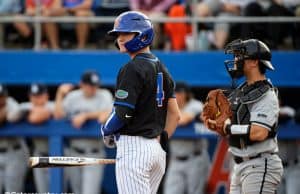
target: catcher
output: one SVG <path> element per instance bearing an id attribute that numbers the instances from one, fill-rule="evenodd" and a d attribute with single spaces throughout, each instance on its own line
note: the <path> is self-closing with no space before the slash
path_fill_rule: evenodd
<path id="1" fill-rule="evenodd" d="M 267 69 L 274 70 L 274 68 L 270 61 L 271 55 L 269 48 L 261 41 L 253 39 L 247 40 L 236 40 L 228 44 L 225 48 L 225 54 L 234 54 L 234 60 L 225 61 L 225 65 L 233 81 L 244 76 L 246 81 L 226 95 L 219 89 L 210 91 L 207 98 L 201 117 L 207 127 L 221 135 L 228 137 L 229 143 L 229 150 L 233 156 L 235 163 L 232 173 L 230 185 L 230 194 L 240 194 L 244 193 L 251 194 L 268 193 L 272 194 L 276 193 L 276 187 L 280 183 L 283 172 L 282 162 L 277 154 L 278 150 L 277 139 L 276 135 L 279 111 L 279 104 L 276 89 L 266 77 L 265 74 Z"/>

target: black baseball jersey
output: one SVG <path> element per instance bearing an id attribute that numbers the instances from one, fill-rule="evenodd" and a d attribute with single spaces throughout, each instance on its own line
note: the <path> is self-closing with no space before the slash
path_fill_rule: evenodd
<path id="1" fill-rule="evenodd" d="M 151 53 L 140 53 L 134 57 L 131 61 L 121 68 L 118 74 L 115 95 L 116 98 L 115 102 L 115 106 L 126 106 L 133 110 L 133 115 L 125 115 L 125 117 L 132 117 L 129 122 L 119 130 L 120 134 L 135 136 L 141 136 L 151 138 L 158 136 L 164 128 L 166 119 L 168 99 L 174 97 L 174 82 L 163 64 Z"/>

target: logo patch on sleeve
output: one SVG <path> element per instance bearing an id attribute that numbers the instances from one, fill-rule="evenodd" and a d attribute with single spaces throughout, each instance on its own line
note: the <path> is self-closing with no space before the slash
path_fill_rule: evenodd
<path id="1" fill-rule="evenodd" d="M 267 117 L 267 115 L 262 113 L 258 113 L 257 116 L 258 117 L 268 118 Z"/>
<path id="2" fill-rule="evenodd" d="M 119 89 L 119 90 L 116 91 L 115 96 L 117 98 L 122 99 L 126 99 L 128 96 L 128 92 L 124 90 Z"/>

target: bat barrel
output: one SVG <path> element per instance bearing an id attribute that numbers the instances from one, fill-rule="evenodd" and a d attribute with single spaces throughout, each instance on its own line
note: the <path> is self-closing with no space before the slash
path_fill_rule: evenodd
<path id="1" fill-rule="evenodd" d="M 56 156 L 53 156 L 49 157 L 30 157 L 29 160 L 29 167 L 34 168 L 41 168 L 60 167 L 72 167 L 79 166 L 108 164 L 113 164 L 115 163 L 115 159 L 106 159 L 96 158 L 76 157 L 72 157 Z"/>

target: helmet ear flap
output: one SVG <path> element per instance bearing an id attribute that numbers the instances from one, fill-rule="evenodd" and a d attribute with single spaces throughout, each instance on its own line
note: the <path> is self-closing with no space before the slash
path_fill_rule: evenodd
<path id="1" fill-rule="evenodd" d="M 150 45 L 152 42 L 154 38 L 154 33 L 152 28 L 145 31 L 145 32 L 141 34 L 141 36 L 140 40 L 146 45 Z"/>
<path id="2" fill-rule="evenodd" d="M 154 37 L 154 33 L 152 28 L 149 28 L 149 29 L 140 34 L 136 36 L 131 40 L 126 43 L 125 45 L 126 49 L 130 52 L 135 52 L 147 46 L 151 45 L 152 42 Z"/>

